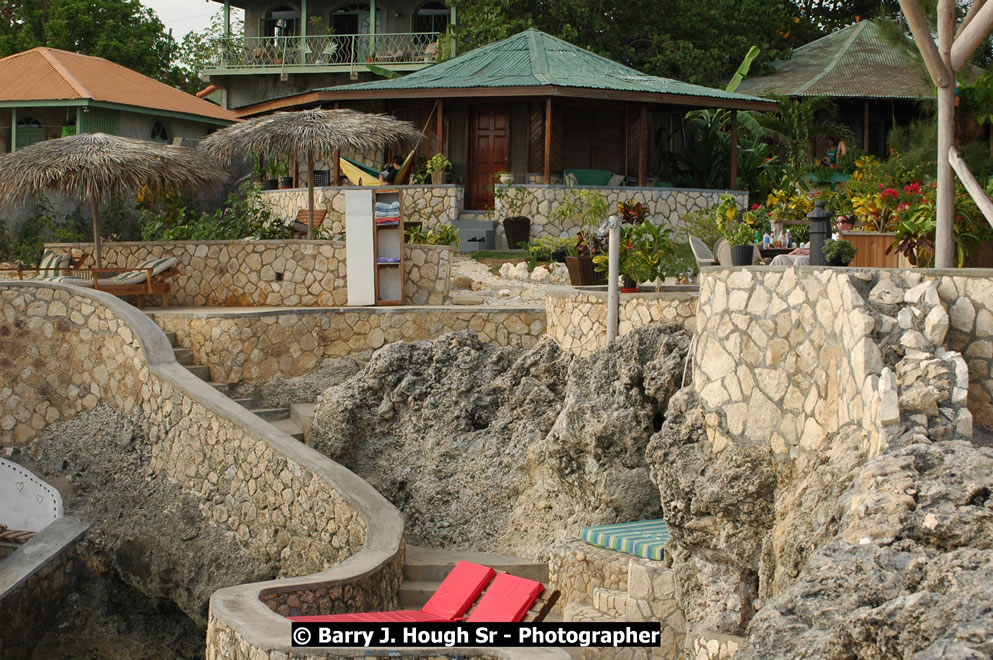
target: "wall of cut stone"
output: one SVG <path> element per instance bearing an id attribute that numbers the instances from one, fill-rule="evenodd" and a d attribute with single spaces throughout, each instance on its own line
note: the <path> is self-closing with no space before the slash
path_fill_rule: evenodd
<path id="1" fill-rule="evenodd" d="M 444 308 L 402 309 L 383 307 L 325 310 L 238 312 L 218 312 L 152 311 L 151 316 L 163 330 L 176 333 L 179 346 L 193 350 L 196 363 L 210 366 L 212 381 L 224 383 L 264 383 L 278 375 L 287 378 L 308 374 L 325 359 L 369 352 L 394 341 L 416 341 L 434 339 L 448 332 L 471 329 L 485 341 L 502 346 L 532 348 L 545 332 L 545 311 L 534 308 Z"/>
<path id="2" fill-rule="evenodd" d="M 648 187 L 625 187 L 581 186 L 601 193 L 606 197 L 611 213 L 615 212 L 618 203 L 631 201 L 649 206 L 649 215 L 654 223 L 672 227 L 680 226 L 682 217 L 689 212 L 696 210 L 705 210 L 718 203 L 722 194 L 729 193 L 735 197 L 740 208 L 746 208 L 748 201 L 748 191 L 737 191 Z M 515 187 L 529 190 L 533 195 L 521 214 L 531 218 L 531 237 L 545 236 L 562 237 L 574 236 L 581 228 L 577 223 L 553 220 L 552 215 L 556 207 L 565 200 L 572 186 L 529 184 Z M 501 224 L 497 224 L 498 245 L 507 245 Z M 497 218 L 505 215 L 498 199 L 496 212 Z"/>
<path id="3" fill-rule="evenodd" d="M 296 240 L 261 241 L 226 241 L 104 242 L 102 251 L 104 267 L 128 268 L 152 258 L 175 257 L 179 260 L 179 273 L 170 280 L 169 304 L 180 306 L 339 306 L 347 304 L 347 279 L 344 242 Z M 447 302 L 453 247 L 405 244 L 406 300 L 407 304 L 442 304 Z M 92 255 L 88 265 L 92 266 L 93 244 L 49 244 L 45 247 L 61 254 L 72 249 L 82 250 Z"/>
<path id="4" fill-rule="evenodd" d="M 741 637 L 708 631 L 704 631 L 693 635 L 690 645 L 691 651 L 690 660 L 730 660 L 745 643 L 745 639 Z"/>
<path id="5" fill-rule="evenodd" d="M 857 422 L 867 430 L 869 456 L 878 455 L 901 422 L 918 424 L 933 438 L 972 433 L 973 419 L 989 429 L 991 392 L 990 359 L 993 349 L 993 284 L 986 276 L 958 271 L 902 271 L 769 267 L 705 271 L 701 285 L 693 365 L 694 387 L 708 411 L 708 432 L 717 452 L 731 442 L 768 444 L 778 456 L 796 456 L 821 450 L 825 439 L 846 423 Z"/>
<path id="6" fill-rule="evenodd" d="M 21 548 L 4 558 L 0 565 L 0 621 L 0 659 L 28 658 L 40 639 L 48 632 L 53 619 L 74 587 L 77 562 L 76 543 L 86 530 L 87 525 L 70 517 L 62 517 L 44 528 Z"/>
<path id="7" fill-rule="evenodd" d="M 417 185 L 389 187 L 402 190 L 402 219 L 406 222 L 422 222 L 424 230 L 433 228 L 439 224 L 452 224 L 457 218 L 463 207 L 463 185 Z M 321 225 L 336 235 L 345 233 L 345 192 L 355 187 L 325 187 L 315 188 L 315 210 L 326 210 L 327 214 Z M 309 209 L 307 188 L 285 190 L 263 191 L 262 198 L 272 213 L 287 223 L 295 221 L 299 211 Z"/>
<path id="8" fill-rule="evenodd" d="M 545 308 L 547 320 L 547 334 L 554 338 L 565 350 L 582 357 L 589 356 L 606 345 L 607 291 L 584 291 L 570 287 L 550 288 L 545 293 Z M 618 335 L 622 336 L 637 328 L 658 322 L 679 324 L 691 332 L 696 330 L 696 308 L 698 293 L 696 286 L 661 292 L 644 292 L 636 294 L 620 294 L 618 321 Z"/>
<path id="9" fill-rule="evenodd" d="M 288 456 L 263 435 L 272 427 L 247 428 L 210 404 L 213 398 L 239 416 L 239 407 L 174 363 L 154 369 L 146 358 L 148 335 L 139 339 L 134 322 L 146 322 L 146 334 L 157 333 L 163 356 L 171 355 L 171 347 L 158 329 L 135 309 L 103 293 L 69 291 L 65 287 L 13 284 L 0 285 L 4 316 L 0 324 L 0 346 L 10 359 L 3 364 L 3 382 L 19 384 L 0 390 L 0 409 L 13 410 L 13 428 L 6 418 L 0 438 L 5 446 L 26 445 L 47 424 L 72 417 L 103 402 L 126 414 L 140 408 L 147 436 L 154 444 L 149 469 L 172 478 L 187 491 L 202 497 L 202 514 L 235 535 L 250 551 L 267 560 L 279 560 L 281 575 L 310 573 L 324 570 L 363 549 L 368 525 L 350 500 L 312 466 Z M 121 309 L 133 318 L 122 318 Z"/>

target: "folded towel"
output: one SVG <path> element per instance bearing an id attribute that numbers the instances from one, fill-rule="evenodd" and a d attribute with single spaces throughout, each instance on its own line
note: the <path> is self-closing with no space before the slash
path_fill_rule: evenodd
<path id="1" fill-rule="evenodd" d="M 374 221 L 377 225 L 388 224 L 399 224 L 399 216 L 393 216 L 391 217 L 384 217 L 378 218 Z"/>
<path id="2" fill-rule="evenodd" d="M 400 208 L 400 204 L 399 200 L 394 202 L 376 202 L 375 207 L 375 212 L 398 212 Z"/>
<path id="3" fill-rule="evenodd" d="M 400 257 L 380 257 L 377 259 L 377 263 L 384 264 L 389 264 L 400 263 Z"/>

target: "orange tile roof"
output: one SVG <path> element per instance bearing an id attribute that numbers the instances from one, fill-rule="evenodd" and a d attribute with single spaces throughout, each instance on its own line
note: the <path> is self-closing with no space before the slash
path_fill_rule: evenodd
<path id="1" fill-rule="evenodd" d="M 39 47 L 0 59 L 0 102 L 88 99 L 96 101 L 181 113 L 234 122 L 238 119 L 233 113 L 214 104 L 191 95 L 105 59 L 51 48 Z"/>

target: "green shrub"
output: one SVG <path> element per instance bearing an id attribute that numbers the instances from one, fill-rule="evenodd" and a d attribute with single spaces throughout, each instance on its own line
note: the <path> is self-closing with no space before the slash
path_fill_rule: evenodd
<path id="1" fill-rule="evenodd" d="M 695 210 L 683 215 L 681 225 L 676 231 L 676 240 L 681 243 L 688 243 L 688 237 L 692 235 L 703 241 L 706 245 L 712 249 L 719 239 L 724 236 L 717 222 L 715 214 L 711 209 L 706 210 Z"/>
<path id="2" fill-rule="evenodd" d="M 824 243 L 823 252 L 826 263 L 833 266 L 845 266 L 855 257 L 857 250 L 851 242 L 847 240 L 839 240 L 829 239 Z"/>
<path id="3" fill-rule="evenodd" d="M 194 218 L 194 213 L 185 208 L 177 210 L 167 207 L 166 211 L 143 211 L 142 222 L 142 240 L 149 241 L 200 240 L 235 240 L 245 238 L 267 240 L 291 238 L 293 234 L 292 227 L 285 225 L 280 218 L 274 216 L 262 202 L 260 187 L 250 183 L 230 194 L 223 206 L 212 214 L 204 214 Z"/>

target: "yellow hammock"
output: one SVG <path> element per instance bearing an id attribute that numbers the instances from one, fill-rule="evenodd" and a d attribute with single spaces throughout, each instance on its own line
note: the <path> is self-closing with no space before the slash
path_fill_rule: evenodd
<path id="1" fill-rule="evenodd" d="M 407 156 L 397 173 L 392 184 L 384 184 L 379 177 L 379 171 L 345 157 L 339 157 L 339 166 L 341 171 L 353 185 L 371 187 L 386 185 L 400 185 L 406 182 L 416 151 L 416 147 Z"/>

